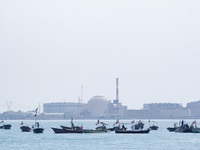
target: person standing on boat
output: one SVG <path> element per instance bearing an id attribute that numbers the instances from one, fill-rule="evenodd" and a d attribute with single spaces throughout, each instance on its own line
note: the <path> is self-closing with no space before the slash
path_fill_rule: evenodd
<path id="1" fill-rule="evenodd" d="M 135 131 L 135 126 L 133 124 L 132 128 L 132 131 Z"/>
<path id="2" fill-rule="evenodd" d="M 37 122 L 36 125 L 37 128 L 39 128 L 39 122 Z"/>
<path id="3" fill-rule="evenodd" d="M 122 130 L 125 131 L 125 127 L 123 123 L 122 128 Z"/>
<path id="4" fill-rule="evenodd" d="M 181 125 L 183 128 L 184 122 L 184 121 L 182 120 Z"/>
<path id="5" fill-rule="evenodd" d="M 71 123 L 71 127 L 74 131 L 75 127 L 75 126 L 73 122 Z"/>

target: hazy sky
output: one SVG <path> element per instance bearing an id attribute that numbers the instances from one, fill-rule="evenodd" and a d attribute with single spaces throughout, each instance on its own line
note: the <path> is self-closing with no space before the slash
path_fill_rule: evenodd
<path id="1" fill-rule="evenodd" d="M 96 95 L 102 95 L 111 100 L 115 99 L 115 79 L 119 77 L 119 95 L 120 101 L 130 109 L 139 109 L 143 107 L 143 103 L 170 102 L 181 103 L 185 106 L 188 102 L 195 101 L 200 99 L 200 0 L 167 0 L 165 1 L 155 0 L 86 0 L 2 0 L 0 2 L 0 112 L 7 110 L 6 101 L 12 101 L 11 109 L 16 110 L 32 110 L 36 108 L 39 103 L 50 102 L 77 102 L 80 95 L 81 97 L 81 84 L 84 88 L 84 102 L 86 102 L 92 97 Z"/>

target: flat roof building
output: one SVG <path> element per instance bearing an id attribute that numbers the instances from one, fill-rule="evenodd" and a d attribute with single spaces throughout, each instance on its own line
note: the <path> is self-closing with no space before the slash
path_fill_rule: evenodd
<path id="1" fill-rule="evenodd" d="M 176 103 L 150 103 L 148 104 L 143 104 L 143 109 L 146 110 L 171 110 L 182 109 L 183 108 L 182 104 Z"/>
<path id="2" fill-rule="evenodd" d="M 46 113 L 70 113 L 75 115 L 79 115 L 83 110 L 83 105 L 85 105 L 81 103 L 65 102 L 58 102 L 56 103 L 44 103 L 43 106 L 43 112 Z"/>

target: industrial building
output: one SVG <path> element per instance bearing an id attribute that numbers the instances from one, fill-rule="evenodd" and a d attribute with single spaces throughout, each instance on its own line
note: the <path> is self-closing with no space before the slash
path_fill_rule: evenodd
<path id="1" fill-rule="evenodd" d="M 103 118 L 108 117 L 123 117 L 127 115 L 127 106 L 122 106 L 122 104 L 118 102 L 117 103 L 113 102 L 112 104 L 111 100 L 109 100 L 103 96 L 95 96 L 91 98 L 88 102 L 86 106 L 86 108 L 90 113 L 90 117 L 105 117 Z"/>
<path id="2" fill-rule="evenodd" d="M 129 110 L 127 111 L 127 115 L 128 117 L 139 118 L 173 118 L 190 118 L 191 116 L 191 110 L 182 106 L 182 104 L 176 103 L 152 103 L 148 104 L 143 104 L 143 109 L 139 110 Z"/>
<path id="3" fill-rule="evenodd" d="M 87 104 L 79 103 L 72 103 L 68 102 L 60 103 L 62 102 L 56 103 L 47 103 L 43 104 L 43 112 L 46 114 L 53 114 L 60 113 L 64 114 L 68 116 L 87 117 L 93 118 L 99 117 L 103 118 L 112 117 L 122 117 L 126 116 L 127 112 L 127 106 L 122 106 L 122 104 L 120 103 L 113 103 L 105 97 L 103 96 L 94 96 L 89 100 Z"/>
<path id="4" fill-rule="evenodd" d="M 143 109 L 146 110 L 171 110 L 182 109 L 183 108 L 182 104 L 176 103 L 151 103 L 149 104 L 143 104 Z"/>
<path id="5" fill-rule="evenodd" d="M 125 117 L 127 114 L 127 106 L 123 106 L 120 102 L 119 104 L 119 94 L 118 81 L 118 77 L 116 80 L 116 100 L 113 100 L 113 102 L 110 100 L 103 96 L 94 96 L 85 104 L 79 102 L 79 103 L 64 102 L 64 103 L 58 102 L 60 103 L 47 103 L 43 104 L 43 112 L 46 114 L 52 113 L 50 114 L 57 113 L 62 113 L 66 116 L 88 117 L 93 118 L 106 118 Z"/>
<path id="6" fill-rule="evenodd" d="M 119 97 L 118 78 L 116 80 L 116 99 L 112 101 L 107 98 L 103 96 L 93 96 L 93 97 L 89 99 L 87 103 L 81 103 L 80 101 L 77 103 L 68 102 L 50 103 L 45 103 L 43 106 L 43 110 L 44 114 L 50 114 L 54 115 L 63 114 L 64 117 L 69 117 L 74 116 L 72 117 L 93 118 L 136 118 L 141 119 L 146 118 L 144 119 L 153 118 L 183 118 L 200 117 L 199 113 L 200 107 L 200 101 L 188 103 L 186 108 L 181 105 L 183 104 L 175 103 L 155 103 L 143 104 L 143 109 L 139 110 L 127 109 L 127 106 L 123 106 L 119 101 Z"/>
<path id="7" fill-rule="evenodd" d="M 59 113 L 64 113 L 62 114 L 66 113 L 67 115 L 67 113 L 71 115 L 72 116 L 79 116 L 79 115 L 83 110 L 83 105 L 85 104 L 80 103 L 64 102 L 57 102 L 59 103 L 52 102 L 54 103 L 44 103 L 43 106 L 43 112 L 48 114 L 49 113 L 53 114 L 54 112 L 54 114 Z"/>
<path id="8" fill-rule="evenodd" d="M 200 118 L 200 100 L 198 101 L 187 103 L 186 109 L 187 108 L 191 110 L 191 116 L 195 118 Z"/>
<path id="9" fill-rule="evenodd" d="M 184 109 L 178 110 L 180 109 L 174 110 L 163 110 L 159 109 L 155 110 L 143 110 L 145 109 L 139 110 L 133 110 L 129 109 L 131 110 L 127 110 L 127 114 L 128 118 L 145 119 L 165 119 L 182 118 L 190 118 L 191 116 L 191 111 L 188 109 Z"/>

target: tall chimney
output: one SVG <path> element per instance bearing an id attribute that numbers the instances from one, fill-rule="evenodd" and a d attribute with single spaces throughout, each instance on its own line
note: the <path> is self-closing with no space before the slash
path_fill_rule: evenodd
<path id="1" fill-rule="evenodd" d="M 118 80 L 120 79 L 116 78 L 116 103 L 119 103 L 119 95 L 118 82 Z"/>

